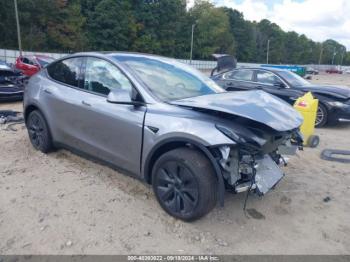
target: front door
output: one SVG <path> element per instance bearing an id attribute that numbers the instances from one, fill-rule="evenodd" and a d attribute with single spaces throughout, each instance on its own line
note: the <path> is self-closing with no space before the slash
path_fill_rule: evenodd
<path id="1" fill-rule="evenodd" d="M 88 57 L 86 60 L 84 85 L 82 93 L 81 106 L 83 108 L 76 117 L 76 121 L 79 121 L 79 133 L 84 141 L 82 150 L 90 154 L 95 155 L 111 163 L 136 174 L 140 173 L 140 161 L 142 142 L 142 136 L 144 115 L 146 110 L 145 106 L 136 106 L 132 105 L 111 103 L 107 102 L 107 96 L 112 89 L 123 89 L 131 92 L 135 90 L 129 79 L 113 64 L 103 59 L 92 57 Z"/>
<path id="2" fill-rule="evenodd" d="M 295 101 L 300 95 L 300 93 L 292 89 L 276 75 L 272 72 L 263 70 L 256 70 L 256 73 L 255 77 L 256 85 L 258 88 L 263 90 L 284 100 L 288 103 L 292 105 L 293 105 Z"/>

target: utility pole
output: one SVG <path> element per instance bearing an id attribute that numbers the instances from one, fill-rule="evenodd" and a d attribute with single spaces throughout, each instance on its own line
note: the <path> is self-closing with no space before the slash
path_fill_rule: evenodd
<path id="1" fill-rule="evenodd" d="M 18 44 L 20 55 L 21 57 L 22 55 L 22 49 L 21 38 L 20 27 L 18 14 L 17 1 L 18 0 L 14 0 L 15 10 L 16 22 L 17 26 L 17 30 Z"/>
<path id="2" fill-rule="evenodd" d="M 334 47 L 332 61 L 332 66 L 334 64 L 334 60 L 336 53 L 335 49 L 336 51 L 336 47 Z"/>
<path id="3" fill-rule="evenodd" d="M 322 61 L 323 47 L 323 45 L 321 45 L 320 53 L 319 58 L 318 64 L 320 65 Z"/>
<path id="4" fill-rule="evenodd" d="M 267 52 L 266 63 L 269 64 L 269 53 L 270 43 L 270 39 L 268 39 L 267 44 Z"/>
<path id="5" fill-rule="evenodd" d="M 195 24 L 192 24 L 192 28 L 191 39 L 191 44 L 190 59 L 190 64 L 192 64 L 193 49 L 194 34 L 194 32 Z"/>
<path id="6" fill-rule="evenodd" d="M 340 66 L 342 66 L 344 54 L 346 49 L 344 48 L 342 53 L 341 58 Z"/>

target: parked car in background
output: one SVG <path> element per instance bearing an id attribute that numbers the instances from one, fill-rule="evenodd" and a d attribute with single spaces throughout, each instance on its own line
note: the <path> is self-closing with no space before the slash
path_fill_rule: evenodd
<path id="1" fill-rule="evenodd" d="M 14 101 L 21 100 L 23 97 L 24 87 L 27 77 L 23 75 L 19 70 L 13 69 L 10 65 L 3 61 L 0 61 L 0 100 L 1 102 L 6 101 Z"/>
<path id="2" fill-rule="evenodd" d="M 318 75 L 319 73 L 319 71 L 311 67 L 307 67 L 306 70 L 306 74 L 314 75 Z"/>
<path id="3" fill-rule="evenodd" d="M 281 147 L 292 144 L 295 149 L 303 143 L 298 129 L 303 121 L 300 114 L 287 103 L 262 91 L 249 91 L 237 93 L 227 93 L 213 81 L 197 70 L 176 60 L 157 56 L 133 53 L 78 53 L 53 62 L 30 79 L 24 94 L 24 114 L 30 140 L 34 148 L 46 153 L 56 147 L 64 147 L 121 168 L 153 185 L 155 195 L 162 208 L 172 216 L 188 221 L 200 218 L 213 209 L 218 199 L 223 205 L 225 188 L 234 192 L 253 191 L 261 195 L 266 193 L 285 176 L 279 165 L 284 162 L 280 152 Z"/>
<path id="4" fill-rule="evenodd" d="M 326 72 L 326 73 L 333 74 L 342 74 L 343 72 L 343 71 L 334 67 L 334 68 L 327 69 Z"/>
<path id="5" fill-rule="evenodd" d="M 346 87 L 319 85 L 312 84 L 306 80 L 294 73 L 289 71 L 275 68 L 242 68 L 240 69 L 235 69 L 213 76 L 212 79 L 218 83 L 222 87 L 228 91 L 257 90 L 263 90 L 280 98 L 291 104 L 294 104 L 295 100 L 299 97 L 310 91 L 319 101 L 319 105 L 316 120 L 316 126 L 321 127 L 328 123 L 332 123 L 336 122 L 340 119 L 350 119 L 350 88 Z"/>
<path id="6" fill-rule="evenodd" d="M 54 61 L 55 59 L 51 57 L 42 55 L 34 55 L 30 56 L 21 56 L 16 59 L 15 65 L 16 69 L 20 70 L 24 75 L 31 76 L 37 72 L 48 64 Z"/>
<path id="7" fill-rule="evenodd" d="M 306 67 L 305 66 L 295 65 L 285 65 L 281 64 L 277 65 L 271 64 L 263 64 L 259 66 L 267 69 L 271 68 L 276 69 L 287 70 L 296 74 L 302 77 L 305 77 L 307 73 L 306 71 Z"/>

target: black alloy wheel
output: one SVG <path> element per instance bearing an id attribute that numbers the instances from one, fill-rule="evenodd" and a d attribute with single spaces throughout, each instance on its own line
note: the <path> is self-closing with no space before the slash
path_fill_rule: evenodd
<path id="1" fill-rule="evenodd" d="M 328 112 L 326 108 L 323 104 L 319 103 L 317 111 L 316 116 L 315 126 L 318 127 L 322 127 L 327 124 L 328 118 Z"/>
<path id="2" fill-rule="evenodd" d="M 174 213 L 179 213 L 185 215 L 192 211 L 197 204 L 199 195 L 197 182 L 196 182 L 195 178 L 189 169 L 181 163 L 173 161 L 169 161 L 164 163 L 161 168 L 157 172 L 157 184 L 156 189 L 161 199 L 166 207 Z"/>
<path id="3" fill-rule="evenodd" d="M 186 148 L 178 148 L 165 153 L 159 157 L 153 168 L 152 175 L 152 183 L 155 194 L 160 205 L 166 212 L 175 217 L 187 221 L 192 221 L 203 216 L 213 209 L 216 203 L 217 195 L 217 180 L 211 162 L 200 152 L 194 149 Z"/>
<path id="4" fill-rule="evenodd" d="M 44 153 L 46 153 L 52 150 L 52 145 L 51 136 L 47 125 L 45 120 L 43 116 L 39 111 L 35 110 L 30 113 L 27 120 L 26 124 L 30 140 L 34 148 L 43 152 Z"/>

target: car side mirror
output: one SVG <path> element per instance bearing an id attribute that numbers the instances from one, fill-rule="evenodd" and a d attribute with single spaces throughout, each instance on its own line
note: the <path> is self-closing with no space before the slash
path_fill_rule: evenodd
<path id="1" fill-rule="evenodd" d="M 110 103 L 123 104 L 133 104 L 134 102 L 131 97 L 130 91 L 125 90 L 116 88 L 116 89 L 111 90 L 107 97 L 107 101 Z"/>
<path id="2" fill-rule="evenodd" d="M 276 83 L 273 85 L 281 89 L 286 88 L 286 85 L 282 82 L 278 82 L 280 83 Z"/>

